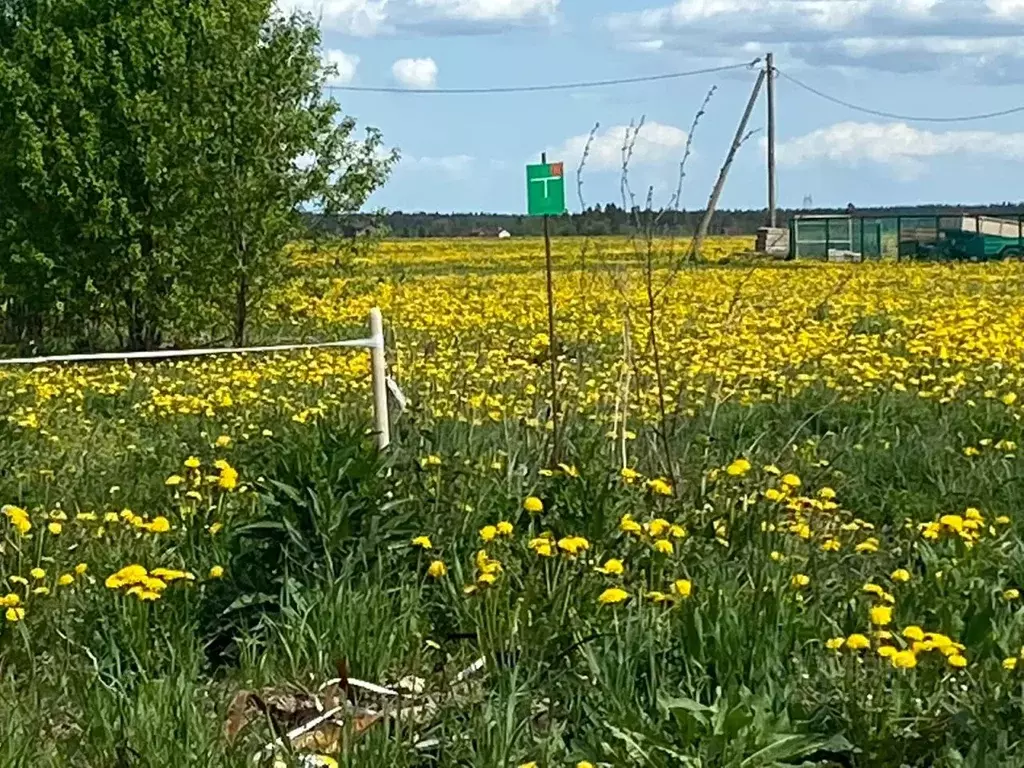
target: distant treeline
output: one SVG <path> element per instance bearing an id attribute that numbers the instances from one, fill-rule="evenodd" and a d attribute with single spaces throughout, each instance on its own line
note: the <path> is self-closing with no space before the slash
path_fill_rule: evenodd
<path id="1" fill-rule="evenodd" d="M 350 234 L 385 222 L 389 236 L 401 238 L 465 237 L 494 237 L 502 229 L 514 236 L 535 236 L 541 234 L 542 221 L 538 218 L 512 214 L 400 212 L 386 213 L 382 218 L 357 216 L 335 221 L 318 220 L 319 227 L 336 234 Z M 568 214 L 550 219 L 551 232 L 555 235 L 622 235 L 632 232 L 636 222 L 633 213 L 613 204 L 592 207 L 581 213 Z M 979 206 L 951 205 L 929 205 L 894 207 L 829 209 L 787 209 L 778 211 L 778 226 L 787 226 L 791 215 L 798 214 L 850 213 L 883 216 L 945 214 L 964 212 L 998 215 L 1015 214 L 1023 208 L 1024 203 L 1007 203 Z M 709 233 L 720 235 L 754 235 L 759 227 L 767 225 L 767 209 L 755 210 L 719 210 L 713 218 Z M 703 211 L 665 212 L 659 223 L 659 232 L 687 236 L 694 233 Z"/>

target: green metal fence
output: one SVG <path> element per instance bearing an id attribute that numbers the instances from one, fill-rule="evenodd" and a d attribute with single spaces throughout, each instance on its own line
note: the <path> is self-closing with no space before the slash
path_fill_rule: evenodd
<path id="1" fill-rule="evenodd" d="M 933 258 L 942 259 L 964 258 L 983 259 L 1024 255 L 1024 212 L 995 216 L 984 214 L 944 214 L 884 216 L 829 214 L 798 215 L 790 219 L 790 257 L 840 261 L 893 260 Z M 988 235 L 986 231 L 998 231 L 1000 236 Z"/>

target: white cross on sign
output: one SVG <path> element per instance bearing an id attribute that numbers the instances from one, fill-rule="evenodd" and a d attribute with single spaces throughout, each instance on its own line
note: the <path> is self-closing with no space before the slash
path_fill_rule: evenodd
<path id="1" fill-rule="evenodd" d="M 544 183 L 543 197 L 548 198 L 548 183 L 552 181 L 562 181 L 562 177 L 556 176 L 544 176 L 546 177 L 535 178 L 530 180 L 531 183 Z"/>
<path id="2" fill-rule="evenodd" d="M 557 163 L 545 163 L 527 166 L 528 196 L 528 212 L 530 216 L 551 215 L 559 216 L 565 212 L 565 201 L 564 168 L 563 163 Z"/>

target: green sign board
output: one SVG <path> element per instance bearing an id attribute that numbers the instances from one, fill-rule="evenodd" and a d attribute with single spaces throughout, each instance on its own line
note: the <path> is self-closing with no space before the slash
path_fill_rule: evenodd
<path id="1" fill-rule="evenodd" d="M 565 194 L 564 171 L 563 162 L 527 165 L 528 216 L 560 215 L 565 212 Z"/>

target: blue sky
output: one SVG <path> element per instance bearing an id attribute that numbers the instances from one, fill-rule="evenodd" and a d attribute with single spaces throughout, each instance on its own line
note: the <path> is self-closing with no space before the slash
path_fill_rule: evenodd
<path id="1" fill-rule="evenodd" d="M 643 76 L 744 62 L 771 50 L 781 71 L 835 97 L 880 110 L 907 115 L 950 116 L 996 111 L 1024 104 L 1024 0 L 287 0 L 321 19 L 326 59 L 338 65 L 337 83 L 355 86 L 406 86 L 423 90 L 413 94 L 337 92 L 344 111 L 382 130 L 388 145 L 398 147 L 404 157 L 386 187 L 375 194 L 370 204 L 396 210 L 521 212 L 525 207 L 525 163 L 547 150 L 550 159 L 564 161 L 570 177 L 569 207 L 579 209 L 574 173 L 586 135 L 600 122 L 592 156 L 583 176 L 586 204 L 620 201 L 619 149 L 626 126 L 644 117 L 631 168 L 631 185 L 641 199 L 652 186 L 656 201 L 666 202 L 673 190 L 692 117 L 711 86 L 718 88 L 695 135 L 682 200 L 684 208 L 703 208 L 757 73 L 745 70 L 651 83 L 539 94 L 451 95 L 430 92 L 439 88 L 510 86 Z M 815 96 L 781 77 L 777 83 L 779 205 L 798 208 L 808 194 L 818 206 L 1024 201 L 1024 112 L 985 121 L 920 123 L 858 113 Z M 764 207 L 766 199 L 764 132 L 766 114 L 763 94 L 748 127 L 759 131 L 742 147 L 719 205 L 723 207 Z"/>

